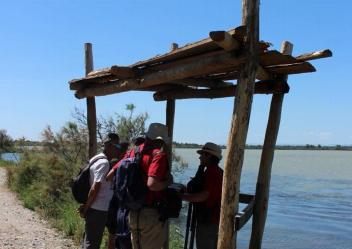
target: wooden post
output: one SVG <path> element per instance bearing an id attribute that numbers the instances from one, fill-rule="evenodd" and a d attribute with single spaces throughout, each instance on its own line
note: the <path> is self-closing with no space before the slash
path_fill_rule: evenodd
<path id="1" fill-rule="evenodd" d="M 252 230 L 249 248 L 252 249 L 259 249 L 261 248 L 268 207 L 270 183 L 272 164 L 274 157 L 274 152 L 280 124 L 282 105 L 284 97 L 284 94 L 274 94 L 272 98 L 269 117 L 266 132 L 262 153 L 259 170 L 256 189 L 254 211 L 253 210 Z M 286 55 L 291 55 L 293 47 L 291 43 L 284 41 L 282 45 L 281 52 Z M 277 78 L 287 81 L 288 75 L 278 75 Z"/>
<path id="2" fill-rule="evenodd" d="M 235 103 L 227 146 L 227 150 L 225 162 L 221 208 L 218 243 L 218 248 L 225 249 L 231 249 L 236 248 L 237 233 L 235 229 L 235 217 L 238 213 L 239 199 L 239 190 L 241 173 L 243 162 L 245 145 L 247 136 L 255 83 L 256 74 L 258 67 L 259 23 L 259 0 L 242 0 L 242 25 L 247 26 L 247 35 L 245 45 L 246 64 L 240 65 L 239 71 L 239 75 L 235 100 Z"/>
<path id="3" fill-rule="evenodd" d="M 88 130 L 89 152 L 89 159 L 93 157 L 97 154 L 97 144 L 96 123 L 96 112 L 95 97 L 87 97 L 87 118 Z M 86 76 L 92 71 L 94 70 L 93 61 L 92 44 L 88 43 L 86 43 L 84 49 L 85 47 L 85 72 Z"/>
<path id="4" fill-rule="evenodd" d="M 163 151 L 165 152 L 167 159 L 170 171 L 171 173 L 172 167 L 172 152 L 173 132 L 174 125 L 175 105 L 175 100 L 167 100 L 166 109 L 166 125 L 168 128 L 168 134 L 171 139 L 171 143 L 168 145 L 164 146 Z M 170 228 L 168 223 L 167 234 L 167 240 L 164 246 L 163 245 L 163 249 L 168 249 L 169 247 L 169 232 Z M 177 49 L 178 49 L 178 44 L 172 42 L 170 50 L 171 52 Z"/>

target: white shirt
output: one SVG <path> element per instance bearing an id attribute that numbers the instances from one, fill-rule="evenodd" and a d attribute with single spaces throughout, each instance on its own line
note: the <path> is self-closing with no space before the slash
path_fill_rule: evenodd
<path id="1" fill-rule="evenodd" d="M 90 168 L 90 182 L 91 186 L 94 182 L 101 182 L 101 186 L 98 194 L 95 200 L 91 206 L 91 208 L 102 211 L 108 211 L 110 201 L 111 201 L 113 194 L 113 190 L 111 190 L 111 187 L 110 182 L 105 179 L 110 169 L 110 165 L 107 159 L 100 159 L 94 163 Z M 102 153 L 100 153 L 92 158 L 90 161 L 94 160 L 96 157 L 101 156 L 106 156 Z"/>

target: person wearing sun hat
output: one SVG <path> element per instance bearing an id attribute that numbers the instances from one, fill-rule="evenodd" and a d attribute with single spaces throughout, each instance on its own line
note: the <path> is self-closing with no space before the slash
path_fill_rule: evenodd
<path id="1" fill-rule="evenodd" d="M 163 222 L 159 221 L 159 214 L 155 204 L 155 200 L 165 198 L 165 191 L 173 182 L 173 178 L 168 169 L 166 154 L 160 151 L 165 144 L 170 144 L 172 140 L 168 135 L 168 126 L 158 123 L 152 123 L 146 132 L 140 134 L 145 136 L 145 141 L 139 145 L 139 151 L 143 151 L 144 148 L 152 148 L 147 150 L 146 150 L 141 159 L 141 164 L 143 171 L 147 173 L 148 178 L 142 177 L 150 190 L 147 200 L 143 208 L 138 211 L 130 211 L 129 218 L 132 234 L 132 244 L 134 249 L 142 248 L 145 249 L 161 249 L 167 240 L 167 235 L 168 221 Z M 120 162 L 128 156 L 132 158 L 135 157 L 134 149 L 129 153 Z M 116 170 L 118 168 L 119 162 L 112 168 Z"/>
<path id="2" fill-rule="evenodd" d="M 208 141 L 201 149 L 196 152 L 200 155 L 200 165 L 207 169 L 204 171 L 205 179 L 202 190 L 197 193 L 188 194 L 186 188 L 182 189 L 187 193 L 179 194 L 181 198 L 193 203 L 199 203 L 198 206 L 201 211 L 197 213 L 196 243 L 198 249 L 217 249 L 217 242 L 219 226 L 221 198 L 222 190 L 223 171 L 218 165 L 222 157 L 222 151 L 219 146 Z"/>

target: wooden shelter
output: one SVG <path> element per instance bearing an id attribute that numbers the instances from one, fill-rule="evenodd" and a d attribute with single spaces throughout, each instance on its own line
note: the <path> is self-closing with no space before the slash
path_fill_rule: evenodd
<path id="1" fill-rule="evenodd" d="M 87 111 L 90 145 L 90 156 L 95 155 L 97 146 L 96 135 L 96 121 L 95 96 L 102 96 L 129 91 L 147 91 L 154 92 L 154 101 L 166 101 L 166 124 L 169 129 L 169 134 L 172 139 L 175 108 L 175 99 L 235 97 L 231 126 L 228 139 L 225 161 L 218 248 L 225 249 L 236 248 L 237 233 L 253 215 L 252 230 L 249 248 L 261 248 L 262 241 L 268 206 L 271 169 L 274 156 L 274 151 L 279 128 L 283 98 L 288 93 L 290 88 L 287 82 L 288 75 L 315 72 L 316 70 L 308 61 L 332 56 L 331 50 L 325 50 L 304 54 L 297 56 L 291 56 L 293 45 L 288 42 L 283 42 L 281 51 L 269 50 L 270 42 L 259 41 L 259 0 L 243 0 L 242 19 L 242 25 L 228 31 L 214 31 L 209 33 L 210 37 L 178 48 L 177 44 L 171 44 L 171 52 L 126 66 L 115 65 L 109 68 L 93 71 L 92 44 L 85 44 L 86 77 L 69 81 L 70 90 L 76 90 L 75 95 L 78 99 L 87 98 Z M 258 176 L 255 196 L 239 194 L 240 180 L 250 116 L 253 94 L 273 94 Z M 171 145 L 165 148 L 168 160 L 171 160 Z M 245 209 L 239 212 L 239 202 L 248 204 Z M 237 80 L 237 84 L 233 84 L 228 80 Z"/>

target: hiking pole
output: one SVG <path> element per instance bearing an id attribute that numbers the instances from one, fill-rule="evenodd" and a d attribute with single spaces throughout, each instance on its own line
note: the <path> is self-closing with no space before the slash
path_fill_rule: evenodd
<path id="1" fill-rule="evenodd" d="M 190 202 L 189 204 L 187 217 L 186 230 L 185 241 L 184 245 L 184 249 L 187 249 L 188 243 L 189 232 L 191 220 L 192 212 L 192 203 Z"/>
<path id="2" fill-rule="evenodd" d="M 191 231 L 190 246 L 190 247 L 188 248 L 193 249 L 194 245 L 195 230 L 196 228 L 196 207 L 193 207 L 192 217 L 191 222 Z"/>

